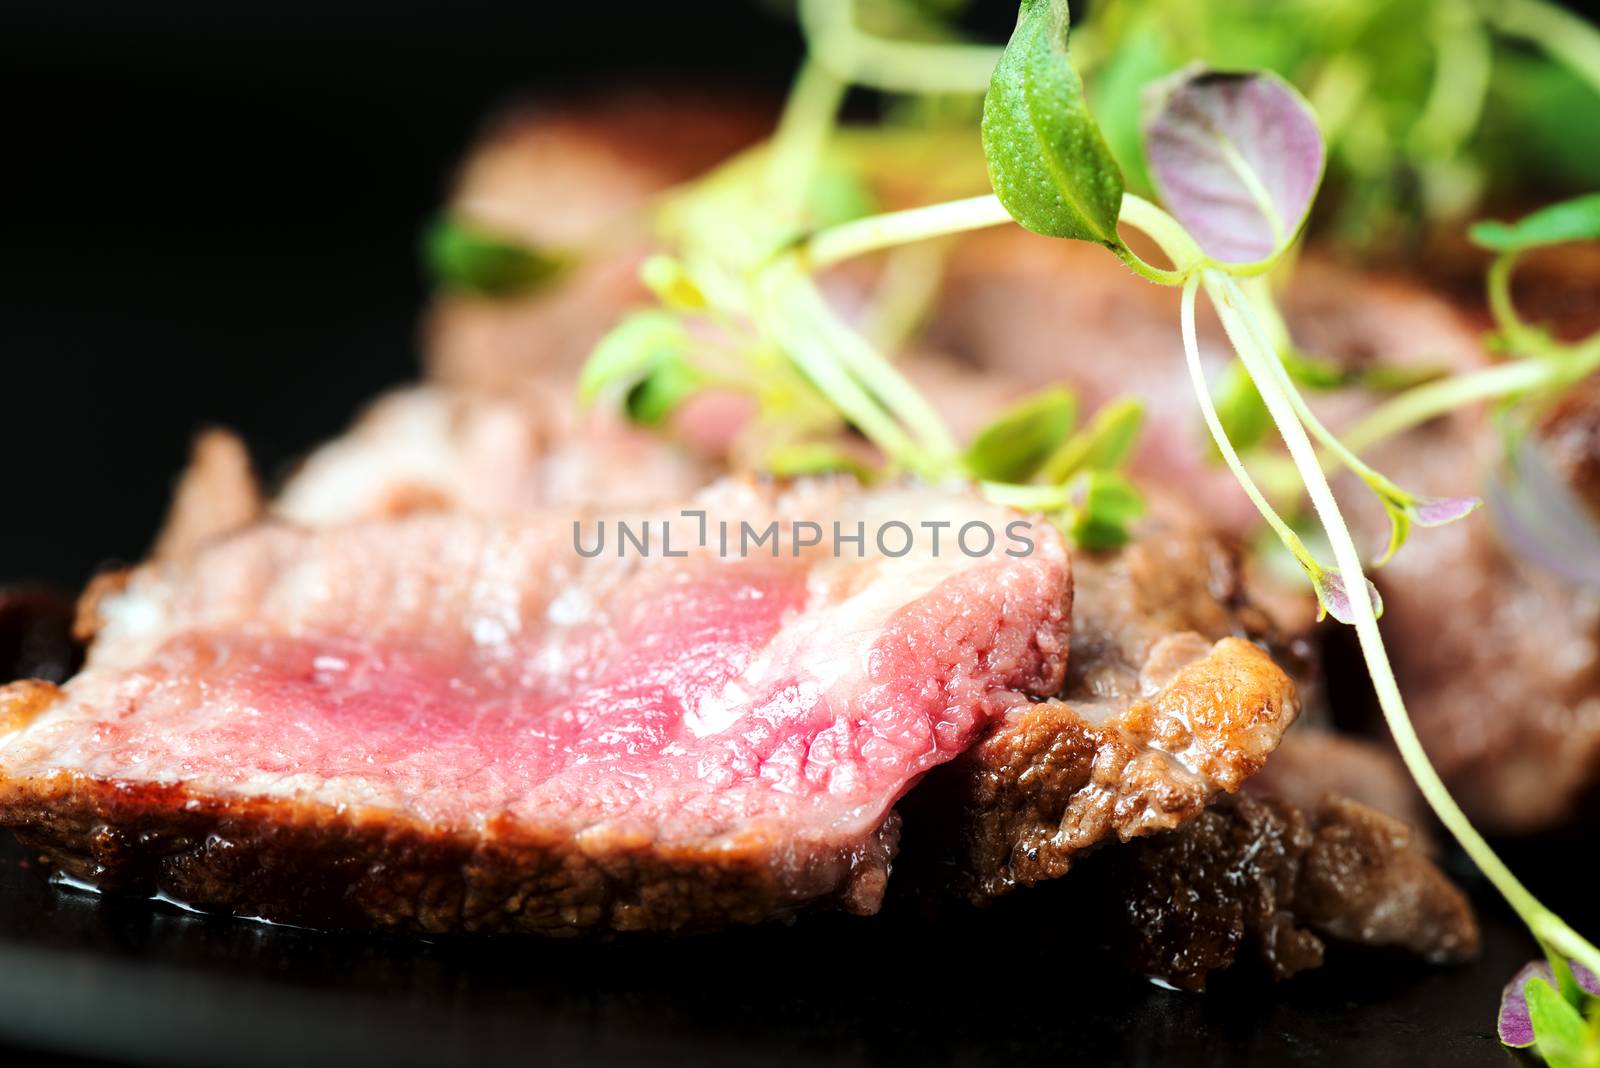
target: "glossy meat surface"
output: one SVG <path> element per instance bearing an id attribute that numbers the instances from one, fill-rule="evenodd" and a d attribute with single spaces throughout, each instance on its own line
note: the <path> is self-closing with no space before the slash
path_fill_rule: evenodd
<path id="1" fill-rule="evenodd" d="M 72 839 L 90 820 L 143 827 L 164 814 L 187 828 L 188 812 L 212 812 L 269 839 L 286 824 L 390 828 L 398 841 L 469 843 L 543 871 L 556 853 L 564 866 L 607 868 L 606 900 L 544 910 L 537 894 L 498 904 L 492 922 L 444 909 L 399 922 L 379 909 L 369 919 L 427 927 L 488 926 L 533 929 L 703 925 L 776 913 L 818 898 L 838 898 L 859 911 L 875 910 L 893 843 L 890 807 L 921 774 L 958 753 L 1010 707 L 1058 689 L 1065 662 L 1071 584 L 1064 550 L 1052 529 L 1036 523 L 1033 554 L 929 552 L 926 540 L 903 558 L 812 550 L 728 560 L 694 546 L 696 520 L 676 517 L 672 530 L 688 557 L 579 556 L 570 513 L 510 522 L 435 515 L 309 532 L 270 525 L 212 545 L 191 563 L 140 568 L 97 602 L 101 628 L 86 669 L 58 695 L 5 690 L 10 717 L 22 727 L 0 741 L 0 814 L 82 875 L 96 876 L 96 841 Z M 806 484 L 782 495 L 763 487 L 723 483 L 693 501 L 716 521 L 880 523 L 891 521 L 1009 524 L 1017 516 L 961 495 L 928 490 L 857 491 L 840 483 Z M 216 894 L 205 851 L 186 828 L 156 865 L 163 889 Z M 746 900 L 691 907 L 671 888 L 699 867 L 761 884 Z M 293 902 L 195 900 L 295 919 Z M 163 800 L 115 817 L 128 788 L 161 790 Z M 437 876 L 469 900 L 479 891 L 470 865 Z M 618 872 L 670 870 L 635 882 Z"/>

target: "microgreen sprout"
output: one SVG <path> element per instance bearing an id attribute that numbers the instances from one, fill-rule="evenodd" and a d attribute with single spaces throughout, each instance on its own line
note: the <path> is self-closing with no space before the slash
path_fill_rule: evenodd
<path id="1" fill-rule="evenodd" d="M 1533 962 L 1523 967 L 1503 989 L 1497 1031 L 1503 1045 L 1517 1049 L 1536 1048 L 1541 1057 L 1557 1068 L 1593 1068 L 1600 1063 L 1600 979 L 1578 962 L 1552 955 L 1548 960 Z"/>
<path id="2" fill-rule="evenodd" d="M 1399 243 L 1426 220 L 1455 221 L 1472 211 L 1485 192 L 1515 184 L 1531 171 L 1584 188 L 1600 181 L 1600 137 L 1592 124 L 1575 124 L 1571 118 L 1593 110 L 1600 90 L 1600 35 L 1587 21 L 1550 0 L 1414 0 L 1405 4 L 1384 0 L 1274 0 L 1123 0 L 1090 5 L 1080 67 L 1107 139 L 1136 193 L 1150 188 L 1131 92 L 1198 59 L 1217 69 L 1266 69 L 1293 80 L 1314 105 L 1330 147 L 1337 233 L 1365 248 Z"/>
<path id="3" fill-rule="evenodd" d="M 433 277 L 441 286 L 453 292 L 490 297 L 515 296 L 540 287 L 558 278 L 569 265 L 569 257 L 533 249 L 522 242 L 459 219 L 443 218 L 433 223 L 424 234 L 423 244 L 424 258 Z"/>
<path id="4" fill-rule="evenodd" d="M 1356 456 L 1370 442 L 1467 400 L 1559 382 L 1600 360 L 1600 342 L 1584 342 L 1569 352 L 1499 308 L 1501 330 L 1518 345 L 1533 347 L 1538 369 L 1492 380 L 1447 377 L 1396 396 L 1341 442 L 1323 426 L 1301 396 L 1287 361 L 1287 334 L 1258 277 L 1282 262 L 1302 229 L 1322 176 L 1325 154 L 1315 114 L 1294 89 L 1273 75 L 1188 69 L 1153 88 L 1147 99 L 1145 158 L 1166 207 L 1126 191 L 1123 175 L 1090 111 L 1068 49 L 1069 15 L 1065 0 L 1023 0 L 1014 34 L 995 66 L 984 106 L 982 140 L 994 194 L 799 230 L 793 204 L 763 221 L 728 210 L 735 201 L 723 196 L 704 223 L 719 239 L 693 238 L 683 260 L 697 289 L 759 367 L 773 369 L 774 359 L 882 454 L 889 468 L 933 479 L 972 479 L 993 501 L 1053 515 L 1084 549 L 1115 546 L 1143 507 L 1137 493 L 1117 472 L 1139 418 L 1134 405 L 1111 405 L 1075 433 L 1076 408 L 1061 391 L 1038 394 L 1002 415 L 965 450 L 958 448 L 931 406 L 868 340 L 834 311 L 815 285 L 812 273 L 855 256 L 1013 220 L 1040 234 L 1099 243 L 1149 282 L 1181 287 L 1180 330 L 1190 381 L 1216 448 L 1262 516 L 1308 576 L 1324 612 L 1354 626 L 1378 699 L 1403 760 L 1438 817 L 1552 955 L 1600 972 L 1600 952 L 1529 893 L 1471 825 L 1429 762 L 1409 718 L 1377 622 L 1381 604 L 1322 466 L 1331 459 L 1351 467 L 1381 499 L 1393 525 L 1387 558 L 1412 528 L 1462 519 L 1477 506 L 1472 498 L 1428 499 L 1407 493 Z M 1200 365 L 1194 313 L 1201 291 L 1216 310 L 1245 377 L 1285 447 L 1331 547 L 1332 563 L 1318 560 L 1257 487 L 1231 439 Z M 818 93 L 804 71 L 770 154 L 813 174 L 840 93 Z M 808 68 L 878 85 L 854 63 L 817 53 L 861 54 L 849 11 L 819 23 L 820 0 L 805 7 L 813 52 Z M 1121 228 L 1143 231 L 1172 266 L 1151 265 L 1127 247 Z M 1507 257 L 1550 233 L 1542 222 L 1510 238 L 1493 231 L 1485 240 L 1508 244 Z M 1588 209 L 1568 212 L 1554 231 L 1568 236 L 1590 225 Z M 679 291 L 664 272 L 655 286 L 665 296 Z M 752 195 L 738 210 L 760 212 L 762 198 Z M 633 372 L 650 361 L 609 359 Z M 895 89 L 917 87 L 899 71 Z M 937 64 L 937 52 L 918 51 L 919 60 Z"/>

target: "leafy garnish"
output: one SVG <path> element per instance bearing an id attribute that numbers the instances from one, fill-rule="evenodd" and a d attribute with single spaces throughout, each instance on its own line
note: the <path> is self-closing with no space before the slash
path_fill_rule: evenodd
<path id="1" fill-rule="evenodd" d="M 1082 85 L 1067 52 L 1068 10 L 1060 0 L 1023 0 L 1015 33 L 993 72 L 981 138 L 995 194 L 906 209 L 809 233 L 802 206 L 849 78 L 868 76 L 846 63 L 832 76 L 807 63 L 761 177 L 786 177 L 779 198 L 724 167 L 720 192 L 678 200 L 663 229 L 709 307 L 699 319 L 719 333 L 715 356 L 736 363 L 731 376 L 757 391 L 805 398 L 794 406 L 825 414 L 768 441 L 810 441 L 850 429 L 880 451 L 885 469 L 939 481 L 970 476 L 965 458 L 932 406 L 865 336 L 833 310 L 815 285 L 815 270 L 865 253 L 1014 220 L 1039 233 L 1101 243 L 1147 280 L 1183 287 L 1180 326 L 1192 385 L 1218 450 L 1256 508 L 1311 579 L 1323 611 L 1353 625 L 1385 719 L 1408 769 L 1436 815 L 1544 945 L 1600 970 L 1600 951 L 1523 887 L 1472 825 L 1429 762 L 1408 716 L 1377 620 L 1381 607 L 1312 437 L 1363 478 L 1402 517 L 1394 544 L 1414 525 L 1458 518 L 1470 508 L 1465 498 L 1434 502 L 1405 493 L 1367 466 L 1316 419 L 1284 361 L 1290 342 L 1265 287 L 1241 288 L 1281 257 L 1302 226 L 1321 175 L 1324 149 L 1309 109 L 1283 82 L 1266 75 L 1188 73 L 1165 86 L 1149 129 L 1158 146 L 1146 153 L 1175 215 L 1123 189 L 1123 178 L 1084 102 Z M 995 502 L 1051 515 L 1083 547 L 1117 543 L 1143 503 L 1111 468 L 1125 457 L 1138 416 L 1113 411 L 1058 446 L 1031 483 L 980 479 L 979 490 Z M 1332 553 L 1333 567 L 1318 561 L 1255 485 L 1214 408 L 1195 336 L 1195 299 L 1203 288 L 1310 498 Z M 1485 370 L 1494 380 L 1429 383 L 1396 400 L 1380 431 L 1503 390 L 1555 382 L 1600 363 L 1600 341 L 1532 376 L 1517 366 Z M 624 385 L 631 391 L 674 358 L 670 333 L 642 334 L 596 354 L 587 392 Z M 1146 263 L 1119 239 L 1118 224 L 1147 234 L 1171 262 L 1170 269 Z M 1028 465 L 989 439 L 974 466 L 994 465 L 1017 479 Z M 1428 144 L 1459 124 L 1448 93 L 1437 98 Z M 655 281 L 677 320 L 689 315 L 672 276 L 662 273 Z M 832 450 L 780 462 L 793 471 L 844 460 Z M 894 54 L 936 62 L 940 45 Z M 1508 340 L 1522 345 L 1535 334 L 1502 326 Z M 1463 76 L 1435 71 L 1438 86 Z M 813 14 L 834 0 L 807 0 Z M 896 71 L 894 87 L 912 85 Z"/>
<path id="2" fill-rule="evenodd" d="M 1066 0 L 1022 0 L 1016 28 L 994 71 L 983 114 L 982 137 L 994 192 L 1009 213 L 1024 227 L 1048 236 L 1089 241 L 1115 248 L 1121 244 L 1117 231 L 1123 191 L 1123 176 L 1085 103 L 1082 83 L 1066 52 L 1070 17 Z"/>
<path id="3" fill-rule="evenodd" d="M 703 378 L 677 353 L 663 353 L 655 362 L 646 375 L 628 391 L 625 402 L 625 409 L 631 421 L 642 426 L 657 426 L 665 423 L 680 404 L 700 390 Z"/>
<path id="4" fill-rule="evenodd" d="M 764 459 L 764 466 L 772 475 L 795 478 L 832 473 L 847 473 L 864 482 L 871 481 L 874 475 L 872 469 L 859 458 L 837 445 L 829 442 L 800 442 L 781 445 L 768 451 Z"/>
<path id="5" fill-rule="evenodd" d="M 1120 398 L 1100 407 L 1087 426 L 1067 440 L 1044 464 L 1042 475 L 1045 481 L 1059 484 L 1064 482 L 1082 470 L 1109 471 L 1121 465 L 1132 450 L 1142 426 L 1144 410 L 1142 403 L 1132 398 Z"/>
<path id="6" fill-rule="evenodd" d="M 1510 224 L 1494 221 L 1485 221 L 1474 224 L 1469 231 L 1472 240 L 1483 248 L 1503 253 L 1520 252 L 1539 247 L 1581 240 L 1600 239 L 1600 193 L 1593 193 L 1546 207 Z"/>
<path id="7" fill-rule="evenodd" d="M 965 453 L 965 466 L 973 478 L 1001 482 L 1024 482 L 1031 478 L 1072 431 L 1076 422 L 1077 404 L 1075 395 L 1064 388 L 1053 387 L 1026 398 L 1006 411 L 977 434 Z"/>
<path id="8" fill-rule="evenodd" d="M 1147 99 L 1145 142 L 1150 171 L 1168 209 L 1215 262 L 1238 266 L 1268 263 L 1287 249 L 1304 223 L 1322 175 L 1325 151 L 1315 115 L 1300 94 L 1275 74 L 1227 73 L 1190 68 L 1153 87 Z"/>
<path id="9" fill-rule="evenodd" d="M 593 404 L 604 392 L 617 391 L 626 394 L 648 378 L 658 368 L 670 362 L 681 362 L 682 355 L 690 346 L 689 335 L 681 321 L 666 311 L 645 309 L 630 313 L 599 342 L 580 374 L 577 393 L 581 404 Z"/>
<path id="10" fill-rule="evenodd" d="M 1131 540 L 1130 524 L 1145 512 L 1144 499 L 1137 489 L 1122 475 L 1110 470 L 1089 470 L 1080 475 L 1069 488 L 1068 532 L 1076 546 L 1093 551 L 1118 548 Z"/>
<path id="11" fill-rule="evenodd" d="M 708 306 L 707 298 L 680 260 L 664 254 L 655 254 L 646 259 L 639 271 L 640 280 L 654 293 L 659 301 L 668 308 L 679 311 L 701 311 Z"/>
<path id="12" fill-rule="evenodd" d="M 1543 959 L 1526 964 L 1503 989 L 1497 1028 L 1502 1044 L 1515 1048 L 1529 1048 L 1537 1039 L 1535 1024 L 1530 1015 L 1528 992 L 1529 983 L 1536 979 L 1549 986 L 1553 992 L 1559 992 L 1560 984 L 1550 963 Z M 1578 962 L 1567 962 L 1577 993 L 1587 995 L 1591 998 L 1600 998 L 1600 979 Z"/>
<path id="13" fill-rule="evenodd" d="M 1345 579 L 1337 569 L 1322 567 L 1312 568 L 1308 566 L 1307 570 L 1312 580 L 1319 604 L 1318 621 L 1330 615 L 1339 622 L 1349 625 L 1356 621 L 1356 614 Z M 1372 582 L 1363 577 L 1374 616 L 1381 617 L 1383 610 L 1381 596 Z"/>
<path id="14" fill-rule="evenodd" d="M 1263 442 L 1272 425 L 1271 419 L 1259 392 L 1242 363 L 1236 360 L 1229 364 L 1218 380 L 1216 387 L 1215 405 L 1224 430 L 1235 447 L 1240 450 L 1248 450 Z"/>
<path id="15" fill-rule="evenodd" d="M 431 225 L 424 236 L 424 256 L 431 274 L 438 283 L 450 290 L 481 296 L 504 297 L 525 293 L 548 283 L 563 273 L 569 262 L 566 257 L 532 248 L 516 240 L 496 234 L 460 220 L 445 217 Z"/>

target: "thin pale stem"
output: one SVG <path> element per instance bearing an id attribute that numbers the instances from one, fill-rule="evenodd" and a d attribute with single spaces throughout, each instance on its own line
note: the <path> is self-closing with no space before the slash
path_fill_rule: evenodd
<path id="1" fill-rule="evenodd" d="M 1329 539 L 1348 594 L 1360 646 L 1386 720 L 1404 762 L 1436 815 L 1536 936 L 1593 969 L 1600 968 L 1600 952 L 1537 900 L 1500 860 L 1457 805 L 1426 755 L 1408 714 L 1380 632 L 1358 551 L 1309 438 L 1280 382 L 1267 365 L 1272 353 L 1259 348 L 1260 328 L 1248 325 L 1253 313 L 1248 304 L 1231 305 L 1213 273 L 1207 271 L 1206 286 L 1229 337 L 1256 384 L 1296 466 Z"/>
<path id="2" fill-rule="evenodd" d="M 798 11 L 812 57 L 843 80 L 881 91 L 909 93 L 982 93 L 988 89 L 992 72 L 1003 50 L 998 46 L 958 43 L 928 43 L 887 39 L 863 32 L 855 25 L 853 6 L 848 0 L 802 0 Z"/>
<path id="3" fill-rule="evenodd" d="M 942 418 L 917 389 L 870 343 L 837 316 L 809 278 L 796 270 L 797 299 L 802 300 L 841 364 L 849 371 L 916 435 L 929 463 L 937 469 L 953 461 L 958 449 Z"/>
<path id="4" fill-rule="evenodd" d="M 917 468 L 920 461 L 920 451 L 899 424 L 873 399 L 838 361 L 825 341 L 817 337 L 810 326 L 812 309 L 792 287 L 774 285 L 766 295 L 773 314 L 763 317 L 770 323 L 779 346 L 820 391 L 854 425 L 887 456 L 897 464 Z"/>
<path id="5" fill-rule="evenodd" d="M 1026 511 L 1049 512 L 1059 511 L 1070 503 L 1068 491 L 1063 486 L 1037 486 L 983 481 L 978 485 L 985 497 L 993 503 Z"/>
<path id="6" fill-rule="evenodd" d="M 849 259 L 880 250 L 933 238 L 1013 222 L 1012 218 L 995 195 L 988 194 L 916 208 L 880 214 L 840 224 L 820 231 L 802 245 L 800 253 L 813 269 L 823 269 Z"/>
<path id="7" fill-rule="evenodd" d="M 1311 556 L 1299 538 L 1262 494 L 1227 435 L 1213 401 L 1200 358 L 1195 319 L 1196 291 L 1200 283 L 1199 276 L 1193 276 L 1185 283 L 1182 295 L 1180 318 L 1182 337 L 1189 374 L 1204 420 L 1220 454 L 1252 503 L 1277 535 L 1304 564 Z"/>
<path id="8" fill-rule="evenodd" d="M 1364 462 L 1320 421 L 1291 380 L 1278 354 L 1277 345 L 1267 333 L 1268 327 L 1261 323 L 1256 309 L 1252 308 L 1250 314 L 1242 317 L 1246 327 L 1252 331 L 1261 350 L 1272 353 L 1267 369 L 1279 383 L 1291 403 L 1298 418 L 1337 460 L 1356 474 L 1379 495 L 1395 498 L 1409 496 L 1385 476 Z M 1220 284 L 1230 301 L 1243 307 L 1247 302 L 1245 295 L 1233 280 L 1224 276 Z"/>
<path id="9" fill-rule="evenodd" d="M 766 161 L 765 181 L 782 218 L 799 216 L 814 177 L 816 166 L 846 93 L 847 84 L 831 71 L 808 59 L 801 66 L 788 98 Z"/>
<path id="10" fill-rule="evenodd" d="M 1600 33 L 1584 19 L 1544 0 L 1503 0 L 1489 6 L 1489 17 L 1501 32 L 1531 40 L 1564 63 L 1576 74 L 1600 93 Z"/>
<path id="11" fill-rule="evenodd" d="M 1343 440 L 1348 450 L 1358 453 L 1387 438 L 1469 404 L 1519 394 L 1557 380 L 1559 369 L 1553 362 L 1540 358 L 1519 360 L 1418 386 L 1382 404 L 1344 433 Z"/>
<path id="12" fill-rule="evenodd" d="M 1205 259 L 1203 252 L 1186 229 L 1170 215 L 1151 202 L 1131 193 L 1124 193 L 1119 212 L 1119 223 L 1126 224 L 1148 235 L 1173 262 L 1175 271 L 1162 273 L 1174 277 L 1179 284 Z M 1176 284 L 1158 277 L 1163 284 Z"/>

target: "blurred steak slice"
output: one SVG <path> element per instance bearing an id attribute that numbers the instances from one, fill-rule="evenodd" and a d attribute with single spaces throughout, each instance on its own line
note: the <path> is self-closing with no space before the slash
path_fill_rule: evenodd
<path id="1" fill-rule="evenodd" d="M 890 808 L 919 776 L 958 753 L 1009 709 L 1060 689 L 1072 592 L 1066 553 L 1052 527 L 1033 524 L 1034 552 L 1011 558 L 1004 534 L 988 556 L 930 552 L 927 538 L 900 559 L 875 553 L 870 532 L 886 521 L 1010 524 L 1017 516 L 963 495 L 915 489 L 866 492 L 829 481 L 787 491 L 723 482 L 690 503 L 709 512 L 711 548 L 694 548 L 698 523 L 671 510 L 674 558 L 636 556 L 582 558 L 574 549 L 573 513 L 499 522 L 458 515 L 424 516 L 311 531 L 266 525 L 207 546 L 190 559 L 142 566 L 95 606 L 101 628 L 86 669 L 60 690 L 39 682 L 0 688 L 0 820 L 78 879 L 289 922 L 566 933 L 597 929 L 681 929 L 760 920 L 821 900 L 872 913 L 880 902 L 897 831 Z M 867 558 L 833 548 L 719 559 L 716 522 L 789 525 L 797 518 L 868 529 Z"/>
<path id="2" fill-rule="evenodd" d="M 572 374 L 624 311 L 651 299 L 637 277 L 637 267 L 652 246 L 643 214 L 651 198 L 695 177 L 769 134 L 773 115 L 761 107 L 730 107 L 729 96 L 658 89 L 619 90 L 555 107 L 524 108 L 494 121 L 464 162 L 449 207 L 451 215 L 543 250 L 577 258 L 572 270 L 547 288 L 507 299 L 445 294 L 435 302 L 426 328 L 429 376 L 450 385 L 503 390 L 532 378 Z"/>
<path id="3" fill-rule="evenodd" d="M 1468 900 L 1432 863 L 1414 841 L 1411 827 L 1347 798 L 1331 794 L 1307 808 L 1277 799 L 1226 798 L 1181 828 L 1108 853 L 1111 893 L 1124 912 L 1116 934 L 1126 960 L 1133 969 L 1186 989 L 1203 990 L 1209 973 L 1234 965 L 1242 953 L 1256 956 L 1280 980 L 1323 963 L 1324 937 L 1371 946 L 1398 948 L 1436 963 L 1459 962 L 1477 955 L 1480 933 Z"/>
<path id="4" fill-rule="evenodd" d="M 1401 687 L 1422 741 L 1446 782 L 1474 820 L 1504 834 L 1546 830 L 1594 811 L 1600 796 L 1600 591 L 1571 580 L 1518 553 L 1502 536 L 1490 508 L 1445 528 L 1423 531 L 1375 577 L 1385 597 L 1385 625 Z M 1481 491 L 1503 453 L 1500 437 L 1487 414 L 1474 409 L 1433 421 L 1373 451 L 1375 465 L 1409 489 L 1432 496 Z M 1593 472 L 1600 469 L 1600 387 L 1585 382 L 1555 404 L 1532 435 L 1551 472 L 1593 505 Z M 1384 535 L 1385 519 L 1369 499 L 1352 492 L 1349 508 L 1373 545 Z"/>
<path id="5" fill-rule="evenodd" d="M 1346 797 L 1414 828 L 1419 846 L 1430 851 L 1432 843 L 1428 830 L 1434 820 L 1415 784 L 1392 745 L 1372 739 L 1350 735 L 1302 722 L 1287 734 L 1267 765 L 1245 785 L 1247 795 L 1277 798 L 1307 810 L 1314 809 L 1328 793 Z"/>
<path id="6" fill-rule="evenodd" d="M 494 396 L 436 385 L 399 389 L 377 399 L 345 433 L 316 449 L 286 481 L 272 505 L 272 514 L 303 525 L 318 526 L 429 511 L 459 511 L 483 515 L 504 515 L 558 505 L 635 508 L 684 499 L 713 480 L 713 467 L 688 450 L 601 412 L 580 412 L 571 383 L 547 389 L 528 382 L 520 390 Z"/>
<path id="7" fill-rule="evenodd" d="M 1267 632 L 1266 619 L 1243 599 L 1233 555 L 1213 538 L 1191 528 L 1169 527 L 1148 532 L 1120 552 L 1075 555 L 1072 653 L 1066 683 L 1058 699 L 1015 708 L 965 755 L 933 773 L 901 809 L 907 821 L 905 862 L 921 869 L 921 882 L 950 886 L 978 902 L 1063 875 L 1086 849 L 1112 837 L 1125 840 L 1178 826 L 1198 816 L 1219 792 L 1234 792 L 1262 765 L 1300 709 L 1293 682 L 1263 649 L 1244 638 Z"/>
<path id="8" fill-rule="evenodd" d="M 151 555 L 160 558 L 178 558 L 192 553 L 208 541 L 240 529 L 259 519 L 264 505 L 245 444 L 230 431 L 212 428 L 199 433 L 193 442 L 189 462 L 176 483 L 171 504 Z"/>

